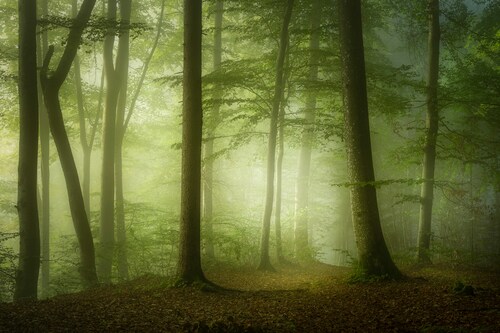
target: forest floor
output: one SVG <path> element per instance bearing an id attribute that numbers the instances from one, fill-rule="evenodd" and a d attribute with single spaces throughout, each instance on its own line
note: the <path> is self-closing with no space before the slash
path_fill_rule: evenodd
<path id="1" fill-rule="evenodd" d="M 227 268 L 210 269 L 205 273 L 210 280 L 220 285 L 237 291 L 207 292 L 194 287 L 172 288 L 164 277 L 146 276 L 126 283 L 103 287 L 74 294 L 61 295 L 47 300 L 15 304 L 9 303 L 0 303 L 0 332 L 112 332 L 121 331 L 146 332 L 500 332 L 500 273 L 462 269 L 458 270 L 442 267 L 402 270 L 409 277 L 402 281 L 376 282 L 357 284 L 346 283 L 350 274 L 349 269 L 320 264 L 306 267 L 279 267 L 276 273 L 260 272 L 250 268 L 243 269 Z"/>

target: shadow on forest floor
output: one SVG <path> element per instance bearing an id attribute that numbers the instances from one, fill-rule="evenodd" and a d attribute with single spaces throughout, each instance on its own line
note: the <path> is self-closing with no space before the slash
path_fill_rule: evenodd
<path id="1" fill-rule="evenodd" d="M 276 273 L 261 272 L 251 268 L 213 267 L 206 272 L 207 278 L 221 286 L 237 290 L 233 292 L 207 293 L 195 288 L 171 288 L 164 277 L 146 276 L 126 283 L 99 288 L 79 293 L 58 296 L 47 300 L 17 304 L 0 304 L 0 332 L 32 331 L 37 332 L 107 332 L 124 331 L 147 332 L 341 332 L 349 331 L 366 332 L 370 331 L 435 332 L 498 332 L 500 328 L 500 273 L 469 270 L 455 270 L 442 267 L 402 270 L 409 278 L 402 281 L 348 284 L 349 269 L 321 264 L 305 267 L 280 267 Z M 463 292 L 466 286 L 472 288 L 473 293 Z"/>

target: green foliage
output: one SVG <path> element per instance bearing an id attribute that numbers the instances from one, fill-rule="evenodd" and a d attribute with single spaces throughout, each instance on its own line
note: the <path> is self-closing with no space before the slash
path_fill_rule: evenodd
<path id="1" fill-rule="evenodd" d="M 129 32 L 132 40 L 151 29 L 146 23 L 135 23 L 125 22 L 121 20 L 110 20 L 105 17 L 97 16 L 93 15 L 87 24 L 84 31 L 83 38 L 84 43 L 88 43 L 102 41 L 109 31 L 114 31 L 117 37 L 126 32 Z M 41 32 L 49 31 L 60 28 L 70 29 L 74 26 L 80 24 L 76 19 L 54 15 L 49 15 L 39 19 L 37 24 L 42 28 Z"/>
<path id="2" fill-rule="evenodd" d="M 14 290 L 15 278 L 16 270 L 18 259 L 18 254 L 14 252 L 14 251 L 10 245 L 8 241 L 16 240 L 19 235 L 18 233 L 7 233 L 0 231 L 0 302 L 5 301 L 10 301 Z"/>

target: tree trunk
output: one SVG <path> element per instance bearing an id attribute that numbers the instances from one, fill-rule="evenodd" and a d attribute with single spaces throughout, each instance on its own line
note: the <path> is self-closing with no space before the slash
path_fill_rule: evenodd
<path id="1" fill-rule="evenodd" d="M 182 158 L 180 236 L 180 242 L 178 268 L 178 275 L 181 282 L 189 284 L 193 282 L 206 280 L 202 271 L 200 247 L 201 173 L 202 111 L 201 75 L 202 53 L 201 47 L 202 35 L 202 0 L 184 0 L 184 52 L 183 85 L 183 111 Z"/>
<path id="2" fill-rule="evenodd" d="M 79 120 L 80 141 L 83 153 L 84 164 L 83 165 L 83 181 L 82 185 L 84 202 L 86 210 L 87 216 L 90 216 L 90 149 L 87 140 L 87 136 L 85 116 L 85 111 L 83 93 L 81 78 L 80 61 L 77 53 L 74 60 L 73 65 L 75 80 L 75 85 L 77 101 L 77 105 Z M 73 11 L 77 12 L 76 0 L 73 1 Z"/>
<path id="3" fill-rule="evenodd" d="M 126 236 L 125 215 L 124 203 L 122 153 L 123 149 L 124 129 L 127 96 L 129 57 L 129 30 L 126 29 L 130 22 L 132 0 L 121 0 L 120 10 L 121 24 L 125 25 L 124 32 L 120 35 L 117 54 L 117 74 L 121 79 L 121 84 L 117 107 L 116 130 L 115 163 L 115 179 L 116 201 L 116 218 L 117 260 L 118 275 L 121 280 L 126 280 L 129 278 L 128 265 Z"/>
<path id="4" fill-rule="evenodd" d="M 283 72 L 285 57 L 288 46 L 288 28 L 291 18 L 294 0 L 288 0 L 285 11 L 280 37 L 280 45 L 276 65 L 276 69 L 275 88 L 271 113 L 269 137 L 268 145 L 266 191 L 265 207 L 264 212 L 262 228 L 260 250 L 260 262 L 258 268 L 260 270 L 274 270 L 271 264 L 269 256 L 269 250 L 270 226 L 274 196 L 274 184 L 276 153 L 277 127 L 280 104 L 283 93 L 284 86 L 283 77 Z"/>
<path id="5" fill-rule="evenodd" d="M 46 298 L 49 294 L 50 272 L 50 132 L 47 113 L 43 100 L 43 95 L 40 81 L 38 76 L 38 88 L 39 126 L 40 143 L 41 167 L 41 183 L 42 187 L 41 196 L 41 226 L 41 274 L 40 279 L 41 297 Z M 43 62 L 43 55 L 48 51 L 48 37 L 46 31 L 38 31 L 39 38 L 38 42 L 37 53 L 38 66 L 42 68 Z M 45 17 L 48 15 L 48 7 L 47 0 L 40 1 L 42 15 Z"/>
<path id="6" fill-rule="evenodd" d="M 213 157 L 214 145 L 214 137 L 219 118 L 221 91 L 220 93 L 221 86 L 217 84 L 214 88 L 213 100 L 214 98 L 214 106 L 212 110 L 211 121 L 207 123 L 207 140 L 205 144 L 205 150 L 204 154 L 205 158 L 203 196 L 203 209 L 206 234 L 205 248 L 207 257 L 213 259 L 215 254 L 213 239 L 213 226 L 212 222 L 213 216 L 213 167 L 214 161 Z M 216 5 L 214 39 L 214 49 L 213 70 L 216 71 L 220 69 L 222 57 L 222 32 L 223 10 L 223 0 L 217 0 Z"/>
<path id="7" fill-rule="evenodd" d="M 84 0 L 68 36 L 66 47 L 56 69 L 50 77 L 46 74 L 54 51 L 54 46 L 49 47 L 40 75 L 42 84 L 45 105 L 48 113 L 50 128 L 59 156 L 65 178 L 72 218 L 79 244 L 81 261 L 79 269 L 83 285 L 87 287 L 92 286 L 98 283 L 95 267 L 94 245 L 89 223 L 86 213 L 77 170 L 66 131 L 64 126 L 64 122 L 59 100 L 59 91 L 67 76 L 78 48 L 84 28 L 95 4 L 95 0 Z"/>
<path id="8" fill-rule="evenodd" d="M 120 87 L 120 83 L 116 74 L 113 61 L 113 52 L 115 36 L 115 28 L 112 27 L 108 29 L 104 42 L 104 65 L 106 80 L 106 93 L 105 108 L 103 120 L 102 145 L 101 195 L 100 228 L 100 246 L 98 272 L 103 283 L 111 283 L 113 255 L 115 243 L 114 234 L 114 200 L 115 178 L 114 168 L 115 152 L 115 132 L 117 101 Z M 117 0 L 108 0 L 107 5 L 107 19 L 115 23 L 117 14 Z"/>
<path id="9" fill-rule="evenodd" d="M 296 186 L 296 195 L 294 237 L 294 250 L 296 258 L 303 259 L 307 259 L 311 258 L 311 252 L 308 240 L 308 221 L 309 199 L 309 184 L 312 149 L 314 138 L 314 129 L 316 102 L 316 93 L 309 93 L 306 99 L 305 112 L 304 119 L 305 123 L 302 135 L 302 143 L 299 160 L 297 181 Z M 320 38 L 321 0 L 314 0 L 311 15 L 311 31 L 309 49 L 310 49 L 309 68 L 309 80 L 311 85 L 314 85 L 318 78 L 318 54 Z"/>
<path id="10" fill-rule="evenodd" d="M 351 210 L 357 245 L 359 265 L 364 274 L 380 276 L 399 277 L 400 273 L 390 257 L 382 232 L 378 209 L 376 191 L 373 183 L 375 179 L 374 175 L 370 136 L 365 69 L 360 0 L 337 0 L 339 20 L 340 48 L 341 53 L 345 116 L 345 138 L 347 151 L 349 183 L 355 184 L 350 187 L 351 199 Z"/>
<path id="11" fill-rule="evenodd" d="M 19 78 L 18 84 L 19 92 L 19 121 L 20 125 L 19 146 L 18 185 L 17 207 L 19 218 L 19 231 L 20 237 L 19 258 L 14 295 L 14 300 L 31 299 L 37 299 L 37 287 L 40 263 L 40 239 L 37 200 L 37 171 L 38 149 L 38 99 L 32 97 L 37 96 L 37 84 L 36 31 L 37 22 L 36 11 L 36 2 L 32 1 L 19 0 L 18 4 L 19 22 L 19 66 L 18 70 Z"/>
<path id="12" fill-rule="evenodd" d="M 429 21 L 428 50 L 427 96 L 426 102 L 427 106 L 425 142 L 424 153 L 422 177 L 423 181 L 421 188 L 421 197 L 419 221 L 418 244 L 417 261 L 422 264 L 428 264 L 431 262 L 429 254 L 431 233 L 431 227 L 433 198 L 434 178 L 436 154 L 436 144 L 438 132 L 438 123 L 439 119 L 438 110 L 438 94 L 439 60 L 440 29 L 439 16 L 439 0 L 428 0 Z"/>
<path id="13" fill-rule="evenodd" d="M 282 96 L 282 103 L 280 109 L 278 120 L 279 125 L 278 132 L 278 153 L 276 167 L 276 192 L 275 215 L 274 224 L 275 222 L 276 250 L 277 258 L 279 263 L 287 263 L 283 253 L 281 225 L 282 192 L 282 174 L 283 168 L 284 146 L 285 113 L 284 96 Z M 284 84 L 286 84 L 287 79 L 284 79 Z"/>

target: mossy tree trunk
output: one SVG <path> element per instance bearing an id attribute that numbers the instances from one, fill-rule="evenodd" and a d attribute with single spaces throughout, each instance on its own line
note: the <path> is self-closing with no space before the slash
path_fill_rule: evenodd
<path id="1" fill-rule="evenodd" d="M 391 258 L 384 239 L 380 222 L 375 185 L 372 184 L 375 180 L 371 147 L 366 81 L 360 0 L 337 0 L 339 23 L 340 47 L 341 54 L 345 117 L 345 139 L 347 151 L 348 167 L 348 181 L 353 184 L 350 189 L 352 217 L 358 251 L 358 258 L 360 267 L 364 274 L 397 278 L 401 275 Z"/>

